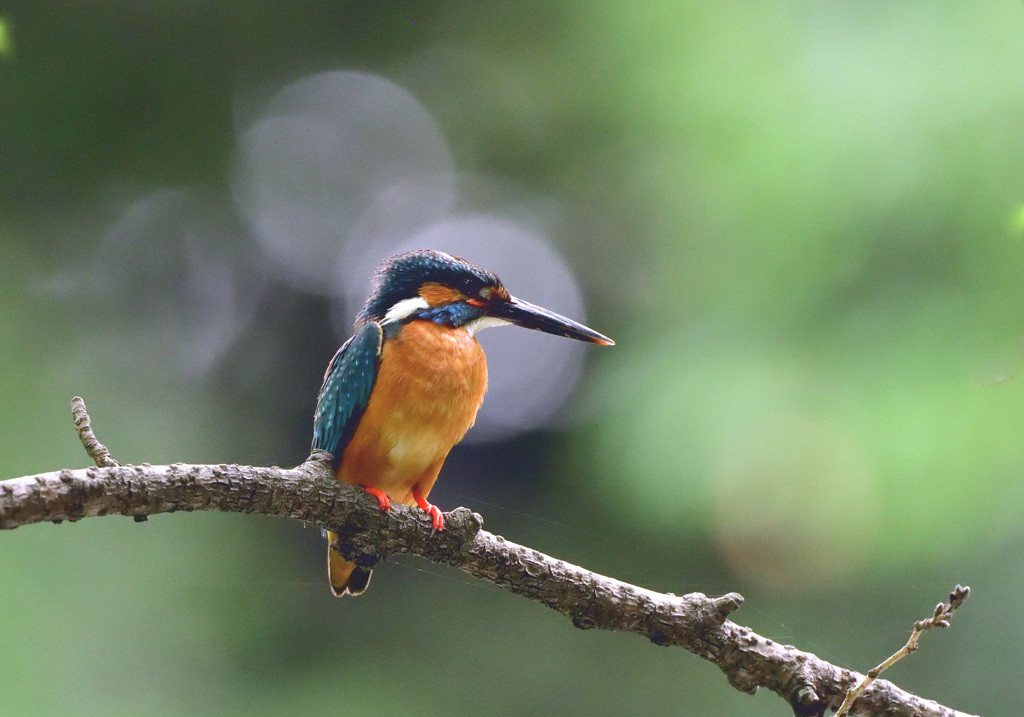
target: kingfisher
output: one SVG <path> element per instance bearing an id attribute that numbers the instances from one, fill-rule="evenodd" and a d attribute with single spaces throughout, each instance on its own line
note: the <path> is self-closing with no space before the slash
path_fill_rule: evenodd
<path id="1" fill-rule="evenodd" d="M 417 250 L 387 258 L 375 271 L 371 292 L 354 323 L 354 333 L 334 355 L 325 372 L 315 414 L 313 448 L 331 453 L 336 479 L 361 488 L 377 499 L 380 510 L 388 512 L 394 502 L 423 509 L 438 532 L 444 529 L 443 512 L 426 500 L 449 452 L 473 424 L 487 388 L 486 358 L 475 334 L 483 328 L 510 324 L 602 345 L 615 344 L 611 339 L 570 319 L 510 295 L 497 275 L 460 258 L 434 250 Z M 347 560 L 330 547 L 338 536 L 328 531 L 328 580 L 334 596 L 361 595 L 368 586 L 372 571 Z"/>

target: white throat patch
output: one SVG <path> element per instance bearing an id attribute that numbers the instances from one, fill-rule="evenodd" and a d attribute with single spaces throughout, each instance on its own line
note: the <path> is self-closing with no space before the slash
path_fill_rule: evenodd
<path id="1" fill-rule="evenodd" d="M 474 336 L 478 331 L 486 328 L 511 324 L 511 322 L 500 318 L 488 316 L 483 316 L 466 323 L 462 326 L 470 336 Z"/>
<path id="2" fill-rule="evenodd" d="M 419 310 L 430 308 L 428 302 L 423 298 L 419 296 L 398 301 L 387 312 L 382 323 L 400 322 L 414 313 Z"/>

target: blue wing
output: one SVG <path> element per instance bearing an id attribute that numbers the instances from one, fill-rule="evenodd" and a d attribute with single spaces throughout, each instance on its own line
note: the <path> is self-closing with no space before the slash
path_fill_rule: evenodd
<path id="1" fill-rule="evenodd" d="M 314 423 L 314 435 L 312 448 L 328 451 L 333 455 L 336 466 L 353 435 L 368 402 L 377 376 L 383 334 L 380 325 L 375 322 L 367 322 L 337 352 L 328 366 L 318 399 Z"/>

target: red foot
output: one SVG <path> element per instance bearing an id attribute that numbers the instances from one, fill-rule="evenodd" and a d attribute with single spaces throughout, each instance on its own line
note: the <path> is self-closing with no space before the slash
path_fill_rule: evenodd
<path id="1" fill-rule="evenodd" d="M 378 502 L 380 510 L 384 512 L 389 512 L 391 508 L 391 501 L 388 495 L 383 490 L 372 487 L 363 486 L 363 489 L 369 494 L 375 497 Z"/>
<path id="2" fill-rule="evenodd" d="M 442 512 L 434 505 L 430 504 L 422 494 L 417 490 L 413 488 L 413 498 L 422 510 L 426 512 L 431 517 L 433 528 L 438 531 L 443 531 L 444 527 L 444 518 Z"/>

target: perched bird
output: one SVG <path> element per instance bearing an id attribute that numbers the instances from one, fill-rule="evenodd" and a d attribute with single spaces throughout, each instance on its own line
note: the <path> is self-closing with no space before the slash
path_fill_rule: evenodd
<path id="1" fill-rule="evenodd" d="M 487 387 L 486 357 L 474 334 L 482 328 L 510 324 L 603 345 L 613 345 L 613 340 L 569 319 L 511 296 L 496 275 L 457 257 L 428 249 L 399 254 L 384 261 L 376 271 L 371 294 L 355 320 L 354 335 L 340 347 L 327 367 L 315 414 L 313 448 L 331 452 L 337 480 L 361 487 L 377 499 L 381 510 L 388 511 L 393 502 L 418 506 L 429 515 L 436 530 L 444 530 L 443 514 L 426 499 L 450 450 L 473 424 Z M 360 595 L 368 586 L 372 572 L 349 562 L 329 546 L 338 538 L 328 531 L 328 578 L 334 595 Z"/>

